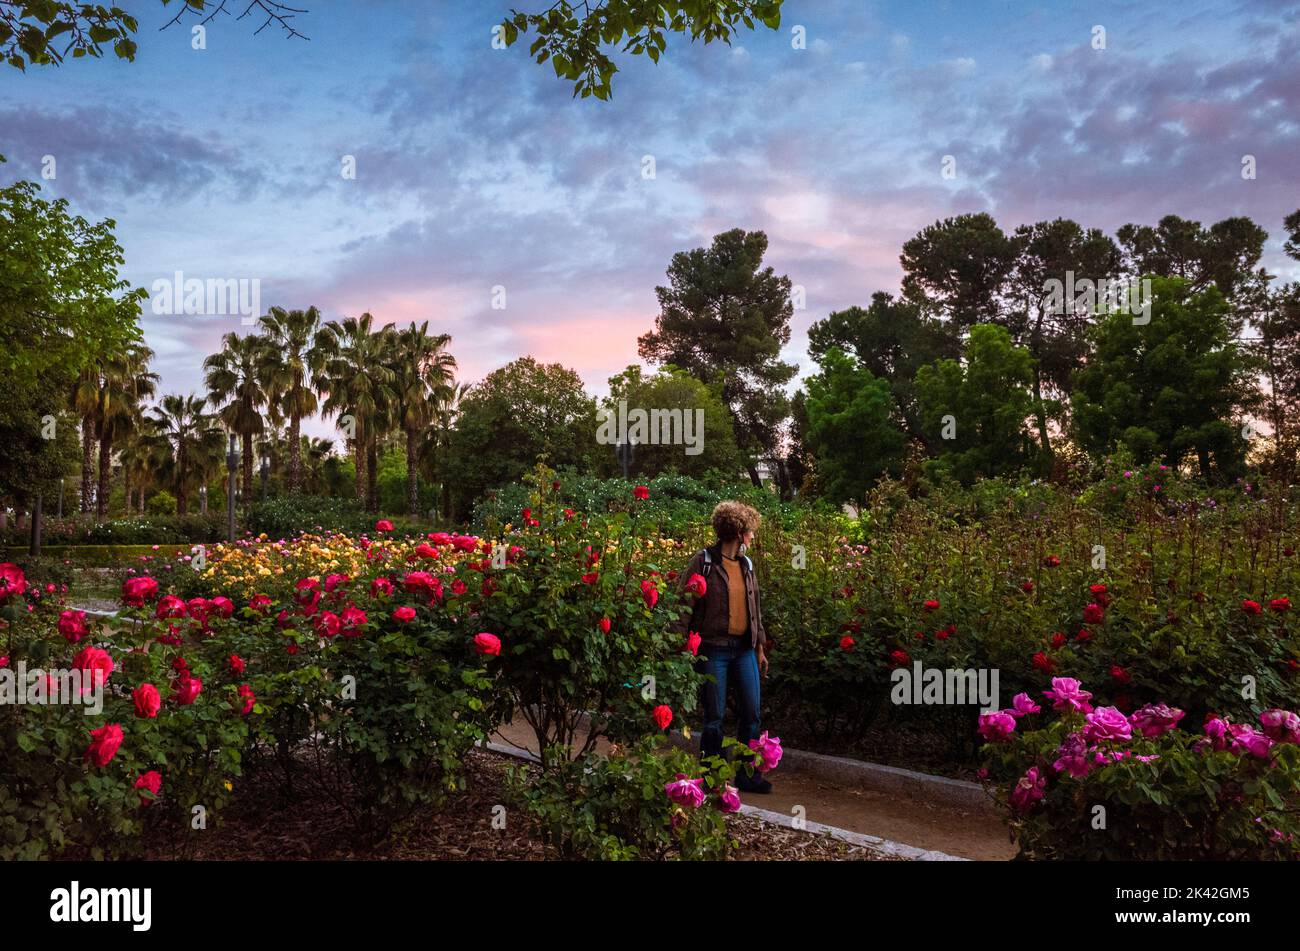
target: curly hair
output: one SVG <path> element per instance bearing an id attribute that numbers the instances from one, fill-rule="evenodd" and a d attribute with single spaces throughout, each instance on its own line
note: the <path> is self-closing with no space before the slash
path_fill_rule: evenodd
<path id="1" fill-rule="evenodd" d="M 760 514 L 753 508 L 739 501 L 721 501 L 713 510 L 711 519 L 712 526 L 719 541 L 723 542 L 742 537 L 745 533 L 758 530 L 761 519 Z"/>

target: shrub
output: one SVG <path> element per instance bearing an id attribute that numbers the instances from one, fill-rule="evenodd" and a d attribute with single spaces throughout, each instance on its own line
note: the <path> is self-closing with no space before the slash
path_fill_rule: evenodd
<path id="1" fill-rule="evenodd" d="M 255 534 L 264 533 L 273 538 L 289 538 L 305 532 L 319 532 L 327 529 L 347 533 L 362 533 L 373 528 L 374 519 L 365 513 L 355 501 L 347 499 L 292 495 L 259 502 L 252 507 L 249 519 L 249 529 Z"/>
<path id="2" fill-rule="evenodd" d="M 568 859 L 608 860 L 723 859 L 736 843 L 728 835 L 719 795 L 735 776 L 730 766 L 717 756 L 703 763 L 687 752 L 667 745 L 661 737 L 652 735 L 627 748 L 615 748 L 607 755 L 593 753 L 571 762 L 557 749 L 548 759 L 558 765 L 538 775 L 529 769 L 510 767 L 507 786 L 514 800 L 539 823 L 544 839 Z M 671 799 L 667 788 L 683 779 L 700 791 Z"/>
<path id="3" fill-rule="evenodd" d="M 1156 860 L 1271 859 L 1300 857 L 1300 823 L 1293 807 L 1300 790 L 1300 717 L 1278 710 L 1262 716 L 1265 732 L 1217 718 L 1209 719 L 1200 736 L 1174 726 L 1184 713 L 1161 704 L 1146 707 L 1127 718 L 1114 708 L 1068 707 L 1045 726 L 1035 722 L 1053 717 L 1045 699 L 1040 713 L 1011 714 L 1011 720 L 1037 727 L 1022 734 L 1017 727 L 1009 736 L 991 730 L 986 755 L 999 774 L 1016 777 L 996 796 L 1018 841 L 1022 858 Z M 1053 684 L 1056 695 L 1067 692 L 1059 679 Z"/>
<path id="4" fill-rule="evenodd" d="M 177 498 L 166 490 L 160 490 L 149 497 L 146 507 L 148 514 L 156 516 L 175 515 L 178 507 Z"/>

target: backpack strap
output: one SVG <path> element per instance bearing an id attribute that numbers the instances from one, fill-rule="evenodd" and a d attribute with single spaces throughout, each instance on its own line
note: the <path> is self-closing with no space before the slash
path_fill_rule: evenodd
<path id="1" fill-rule="evenodd" d="M 708 548 L 701 549 L 700 555 L 702 558 L 702 574 L 707 579 L 711 569 L 712 565 L 711 557 Z"/>

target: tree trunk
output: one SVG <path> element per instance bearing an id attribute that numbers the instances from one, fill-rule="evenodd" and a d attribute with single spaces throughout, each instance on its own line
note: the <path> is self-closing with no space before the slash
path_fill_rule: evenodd
<path id="1" fill-rule="evenodd" d="M 353 451 L 355 470 L 355 495 L 358 503 L 364 507 L 366 499 L 366 460 L 367 456 L 363 428 L 360 420 L 354 417 L 354 428 Z"/>
<path id="2" fill-rule="evenodd" d="M 747 463 L 745 467 L 754 487 L 761 488 L 762 484 L 758 471 L 755 465 Z"/>
<path id="3" fill-rule="evenodd" d="M 291 417 L 289 435 L 289 470 L 288 487 L 290 493 L 295 493 L 300 489 L 301 469 L 300 420 L 296 414 Z"/>
<path id="4" fill-rule="evenodd" d="M 418 516 L 419 501 L 418 490 L 418 472 L 416 466 L 417 435 L 415 431 L 407 430 L 406 437 L 407 485 L 408 507 L 408 514 L 413 517 Z"/>
<path id="5" fill-rule="evenodd" d="M 378 513 L 377 476 L 377 446 L 372 436 L 368 441 L 367 452 L 367 493 L 366 502 L 368 511 Z"/>
<path id="6" fill-rule="evenodd" d="M 82 422 L 82 464 L 80 513 L 89 514 L 93 488 L 93 458 L 95 444 L 94 427 L 93 420 L 88 416 L 84 416 Z"/>
<path id="7" fill-rule="evenodd" d="M 99 464 L 98 483 L 96 503 L 96 522 L 101 523 L 106 521 L 108 505 L 109 487 L 109 481 L 111 466 L 111 441 L 106 438 L 101 438 L 99 444 Z"/>
<path id="8" fill-rule="evenodd" d="M 253 498 L 253 436 L 251 432 L 242 434 L 243 468 L 242 476 L 243 486 L 243 496 L 245 505 L 251 505 Z"/>
<path id="9" fill-rule="evenodd" d="M 186 457 L 183 449 L 179 449 L 177 453 L 178 482 L 177 489 L 177 513 L 182 516 L 187 514 L 188 501 L 186 475 Z"/>
<path id="10" fill-rule="evenodd" d="M 1045 458 L 1040 468 L 1041 474 L 1046 475 L 1051 473 L 1053 466 L 1054 456 L 1049 437 L 1045 412 L 1042 399 L 1041 386 L 1041 377 L 1039 367 L 1035 364 L 1033 372 L 1033 388 L 1035 403 L 1035 414 L 1039 431 L 1039 439 L 1041 448 Z"/>
<path id="11" fill-rule="evenodd" d="M 1211 476 L 1211 471 L 1209 453 L 1205 448 L 1197 447 L 1197 453 L 1201 477 L 1208 483 Z"/>

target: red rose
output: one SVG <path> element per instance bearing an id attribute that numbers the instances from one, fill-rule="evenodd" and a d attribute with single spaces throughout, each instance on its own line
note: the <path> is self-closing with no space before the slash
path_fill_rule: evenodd
<path id="1" fill-rule="evenodd" d="M 611 620 L 607 617 L 602 617 L 599 623 L 599 626 L 603 634 L 609 634 L 612 624 Z"/>
<path id="2" fill-rule="evenodd" d="M 699 574 L 692 574 L 685 586 L 685 590 L 697 596 L 705 596 L 707 589 L 707 583 L 705 578 Z"/>
<path id="3" fill-rule="evenodd" d="M 234 609 L 234 605 L 231 600 L 223 596 L 216 596 L 209 603 L 210 608 L 224 618 L 228 618 L 232 616 Z"/>
<path id="4" fill-rule="evenodd" d="M 647 486 L 643 485 L 639 485 L 634 488 L 634 497 L 639 500 L 647 500 L 649 497 L 649 490 Z"/>
<path id="5" fill-rule="evenodd" d="M 656 582 L 650 579 L 647 579 L 641 582 L 641 589 L 643 600 L 648 608 L 653 609 L 657 603 L 659 597 L 659 593 Z"/>
<path id="6" fill-rule="evenodd" d="M 195 597 L 188 602 L 186 606 L 187 613 L 192 619 L 198 621 L 201 625 L 206 625 L 208 615 L 213 606 L 205 599 L 201 597 Z"/>
<path id="7" fill-rule="evenodd" d="M 454 596 L 459 596 L 465 594 L 467 587 L 466 583 L 458 578 L 452 581 L 451 589 Z"/>
<path id="8" fill-rule="evenodd" d="M 1241 603 L 1242 611 L 1248 615 L 1252 616 L 1257 615 L 1261 612 L 1261 607 L 1258 602 L 1251 600 L 1243 600 Z"/>
<path id="9" fill-rule="evenodd" d="M 20 567 L 12 563 L 0 563 L 0 603 L 11 597 L 22 595 L 26 591 L 27 585 L 24 572 Z"/>
<path id="10" fill-rule="evenodd" d="M 386 519 L 381 519 L 376 522 L 375 527 L 375 532 L 392 532 L 394 529 L 393 523 Z"/>
<path id="11" fill-rule="evenodd" d="M 101 768 L 105 766 L 113 759 L 123 740 L 123 732 L 119 724 L 108 724 L 91 731 L 91 741 L 83 757 L 95 766 Z"/>
<path id="12" fill-rule="evenodd" d="M 1051 673 L 1055 668 L 1055 661 L 1043 652 L 1039 651 L 1033 656 L 1032 661 L 1034 667 L 1045 673 Z"/>
<path id="13" fill-rule="evenodd" d="M 670 707 L 666 705 L 658 705 L 652 712 L 652 719 L 660 730 L 666 730 L 670 725 L 673 718 L 673 713 Z"/>
<path id="14" fill-rule="evenodd" d="M 75 656 L 72 666 L 74 670 L 79 670 L 83 672 L 83 678 L 88 675 L 91 683 L 104 684 L 114 669 L 114 664 L 108 653 L 96 647 L 91 646 L 84 649 Z M 82 686 L 82 694 L 90 690 L 91 686 Z"/>
<path id="15" fill-rule="evenodd" d="M 1066 643 L 1067 639 L 1064 633 L 1060 632 L 1055 632 L 1052 637 L 1050 643 L 1053 648 L 1058 648 L 1063 647 Z"/>
<path id="16" fill-rule="evenodd" d="M 237 676 L 243 674 L 245 670 L 245 661 L 236 654 L 232 654 L 228 661 L 231 672 Z"/>
<path id="17" fill-rule="evenodd" d="M 162 782 L 162 778 L 159 772 L 151 770 L 140 775 L 135 782 L 134 789 L 151 794 L 140 796 L 140 805 L 147 808 L 159 794 Z"/>
<path id="18" fill-rule="evenodd" d="M 414 608 L 407 606 L 402 606 L 393 611 L 393 618 L 400 623 L 408 623 L 416 617 L 416 612 Z"/>
<path id="19" fill-rule="evenodd" d="M 128 606 L 141 607 L 145 601 L 154 599 L 159 587 L 157 581 L 147 576 L 137 576 L 126 580 L 123 584 L 122 590 L 123 600 Z"/>
<path id="20" fill-rule="evenodd" d="M 1080 642 L 1086 642 L 1090 640 L 1093 634 L 1086 628 L 1081 628 L 1076 635 L 1076 640 Z"/>
<path id="21" fill-rule="evenodd" d="M 303 578 L 295 583 L 295 598 L 301 602 L 310 599 L 319 585 L 317 578 Z"/>
<path id="22" fill-rule="evenodd" d="M 89 632 L 85 623 L 85 612 L 77 610 L 64 610 L 60 615 L 57 627 L 59 631 L 69 643 L 75 643 Z"/>
<path id="23" fill-rule="evenodd" d="M 695 656 L 698 656 L 698 650 L 702 640 L 701 636 L 695 632 L 688 632 L 687 641 L 685 651 Z"/>
<path id="24" fill-rule="evenodd" d="M 350 603 L 343 611 L 341 616 L 342 632 L 345 637 L 355 637 L 360 636 L 364 627 L 368 622 L 368 618 L 365 612 Z"/>
<path id="25" fill-rule="evenodd" d="M 596 583 L 599 577 L 597 573 L 593 572 L 589 572 L 582 575 L 581 579 L 582 583 L 590 585 Z"/>
<path id="26" fill-rule="evenodd" d="M 1290 607 L 1289 597 L 1273 598 L 1269 603 L 1270 610 L 1281 613 L 1289 611 Z"/>
<path id="27" fill-rule="evenodd" d="M 1034 589 L 1034 584 L 1031 580 L 1027 580 L 1021 584 L 1021 589 L 1026 593 L 1032 593 Z"/>
<path id="28" fill-rule="evenodd" d="M 1061 562 L 1060 557 L 1053 555 L 1049 555 L 1044 560 L 1045 567 L 1053 568 L 1060 566 Z"/>
<path id="29" fill-rule="evenodd" d="M 1110 669 L 1109 673 L 1112 678 L 1119 683 L 1126 685 L 1132 683 L 1132 676 L 1121 666 L 1117 665 L 1113 665 Z"/>
<path id="30" fill-rule="evenodd" d="M 186 604 L 180 597 L 168 594 L 160 598 L 156 606 L 155 615 L 158 619 L 179 618 L 185 616 Z"/>
<path id="31" fill-rule="evenodd" d="M 1104 612 L 1102 606 L 1097 603 L 1090 603 L 1085 608 L 1083 612 L 1083 621 L 1088 624 L 1099 624 L 1103 622 L 1104 616 Z"/>
<path id="32" fill-rule="evenodd" d="M 256 698 L 254 692 L 248 684 L 243 684 L 238 687 L 236 705 L 239 708 L 242 715 L 247 715 L 251 713 L 256 702 Z"/>
<path id="33" fill-rule="evenodd" d="M 137 717 L 142 718 L 156 718 L 161 706 L 161 699 L 158 689 L 153 685 L 146 682 L 132 692 L 132 696 Z"/>
<path id="34" fill-rule="evenodd" d="M 932 612 L 940 607 L 940 601 L 933 599 L 924 602 L 923 609 L 928 612 Z"/>
<path id="35" fill-rule="evenodd" d="M 322 636 L 328 638 L 332 638 L 338 635 L 341 629 L 342 622 L 339 616 L 332 612 L 324 611 L 317 620 L 315 625 L 317 633 Z"/>
<path id="36" fill-rule="evenodd" d="M 846 635 L 840 639 L 839 646 L 842 651 L 847 652 L 853 651 L 855 642 L 853 637 Z"/>
<path id="37" fill-rule="evenodd" d="M 439 551 L 427 543 L 421 543 L 415 550 L 415 555 L 421 558 L 428 559 L 435 559 L 439 557 Z"/>
<path id="38" fill-rule="evenodd" d="M 173 683 L 173 690 L 176 695 L 176 702 L 181 705 L 192 705 L 200 694 L 202 690 L 202 683 L 201 679 L 185 672 Z"/>
<path id="39" fill-rule="evenodd" d="M 911 662 L 910 655 L 904 650 L 900 649 L 896 649 L 889 654 L 890 658 L 895 667 L 901 667 L 908 666 Z"/>
<path id="40" fill-rule="evenodd" d="M 563 511 L 566 520 L 572 520 L 574 516 L 574 510 L 566 507 Z"/>
<path id="41" fill-rule="evenodd" d="M 479 654 L 489 656 L 499 656 L 501 648 L 501 643 L 498 637 L 490 633 L 483 632 L 476 635 L 474 639 L 475 649 Z"/>
<path id="42" fill-rule="evenodd" d="M 273 602 L 269 596 L 262 594 L 256 594 L 250 600 L 249 607 L 257 613 L 263 613 L 268 608 L 272 606 Z"/>
<path id="43" fill-rule="evenodd" d="M 389 578 L 381 576 L 376 578 L 371 582 L 370 589 L 370 593 L 372 597 L 387 596 L 391 595 L 393 591 L 393 584 Z"/>

